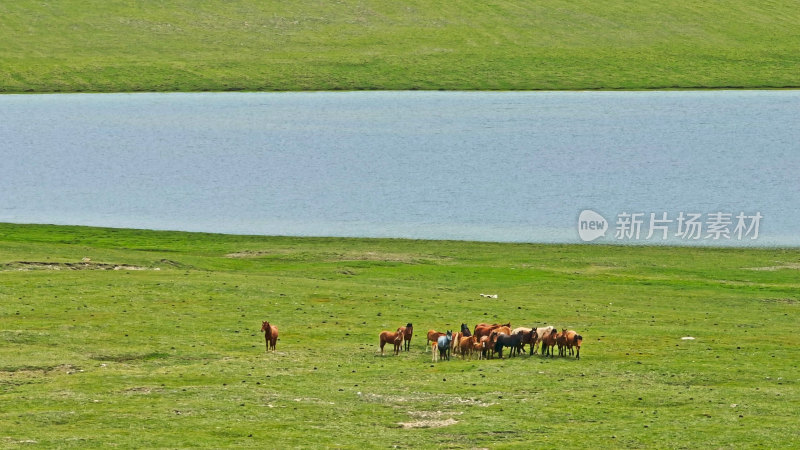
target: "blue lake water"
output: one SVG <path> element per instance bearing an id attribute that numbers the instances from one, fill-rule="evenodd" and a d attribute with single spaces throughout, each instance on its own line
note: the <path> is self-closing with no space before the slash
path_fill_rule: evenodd
<path id="1" fill-rule="evenodd" d="M 0 95 L 0 222 L 49 223 L 273 235 L 351 236 L 532 242 L 581 242 L 577 220 L 582 210 L 594 210 L 607 221 L 608 232 L 593 242 L 645 244 L 799 246 L 800 237 L 800 91 L 713 91 L 705 92 L 379 92 Z M 691 240 L 677 219 L 694 213 L 701 232 Z M 660 228 L 647 240 L 651 212 L 665 221 L 667 240 Z M 749 227 L 758 213 L 757 229 L 736 238 L 737 214 Z M 626 214 L 642 214 L 639 239 L 626 224 Z M 726 233 L 709 233 L 712 226 Z"/>

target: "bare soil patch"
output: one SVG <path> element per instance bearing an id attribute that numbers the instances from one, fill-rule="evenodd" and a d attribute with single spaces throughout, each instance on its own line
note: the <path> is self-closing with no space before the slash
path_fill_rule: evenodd
<path id="1" fill-rule="evenodd" d="M 74 263 L 68 262 L 47 262 L 25 261 L 16 261 L 0 265 L 0 271 L 20 271 L 43 270 L 138 270 L 161 270 L 158 268 L 151 268 L 140 266 L 125 264 L 93 263 L 95 262 L 78 262 Z"/>
<path id="2" fill-rule="evenodd" d="M 754 267 L 744 268 L 745 270 L 760 271 L 774 271 L 786 269 L 793 270 L 800 270 L 800 263 L 786 263 L 780 265 L 760 267 Z"/>
<path id="3" fill-rule="evenodd" d="M 453 425 L 459 422 L 451 418 L 440 420 L 428 419 L 411 422 L 400 422 L 399 425 L 403 428 L 438 428 Z"/>

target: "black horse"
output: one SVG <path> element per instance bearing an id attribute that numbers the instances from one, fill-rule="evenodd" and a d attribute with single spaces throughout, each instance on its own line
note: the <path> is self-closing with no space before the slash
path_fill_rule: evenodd
<path id="1" fill-rule="evenodd" d="M 499 353 L 499 356 L 502 360 L 503 356 L 502 353 L 503 347 L 510 347 L 510 351 L 509 353 L 510 357 L 515 356 L 515 353 L 518 353 L 522 342 L 523 332 L 517 332 L 519 333 L 510 336 L 505 334 L 498 334 L 496 338 L 494 349 L 495 352 Z"/>

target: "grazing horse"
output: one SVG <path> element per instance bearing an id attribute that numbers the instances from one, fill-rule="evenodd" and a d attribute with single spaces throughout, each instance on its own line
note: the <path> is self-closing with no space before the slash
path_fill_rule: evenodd
<path id="1" fill-rule="evenodd" d="M 403 341 L 404 337 L 404 333 L 401 328 L 398 328 L 396 332 L 382 331 L 379 336 L 380 342 L 381 355 L 384 355 L 384 348 L 385 344 L 391 342 L 394 346 L 394 354 L 398 355 L 402 346 Z"/>
<path id="2" fill-rule="evenodd" d="M 541 337 L 540 341 L 541 341 L 542 356 L 548 356 L 546 355 L 554 356 L 553 350 L 557 343 L 558 332 L 556 328 L 552 328 L 552 330 L 548 333 L 545 332 Z"/>
<path id="3" fill-rule="evenodd" d="M 427 334 L 426 349 L 430 344 L 431 342 L 434 343 L 438 342 L 438 338 L 445 335 L 445 333 L 438 332 L 434 330 L 429 330 Z"/>
<path id="4" fill-rule="evenodd" d="M 276 342 L 278 338 L 278 329 L 275 325 L 270 325 L 268 321 L 263 321 L 262 323 L 261 332 L 265 332 L 266 349 L 267 353 L 270 349 L 274 351 L 276 347 Z"/>
<path id="5" fill-rule="evenodd" d="M 452 338 L 452 331 L 448 329 L 446 335 L 439 337 L 437 341 L 437 345 L 439 352 L 439 359 L 443 359 L 450 360 L 450 354 Z"/>
<path id="6" fill-rule="evenodd" d="M 410 349 L 410 345 L 411 339 L 413 336 L 413 327 L 412 323 L 408 323 L 405 328 L 404 337 L 404 347 L 405 351 L 409 351 Z"/>
<path id="7" fill-rule="evenodd" d="M 463 336 L 464 337 L 468 337 L 472 336 L 472 334 L 469 329 L 469 328 L 466 324 L 462 323 L 461 326 L 461 332 Z"/>
<path id="8" fill-rule="evenodd" d="M 582 336 L 577 334 L 576 332 L 572 330 L 562 329 L 562 334 L 564 337 L 564 341 L 565 345 L 569 352 L 570 356 L 574 354 L 576 355 L 576 359 L 579 359 L 580 349 L 582 342 Z M 573 351 L 573 348 L 578 349 Z"/>

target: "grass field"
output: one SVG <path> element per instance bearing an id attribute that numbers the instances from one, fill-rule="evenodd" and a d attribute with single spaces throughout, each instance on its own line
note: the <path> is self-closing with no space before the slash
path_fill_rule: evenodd
<path id="1" fill-rule="evenodd" d="M 420 89 L 470 90 L 736 88 L 800 88 L 800 11 L 795 0 L 750 1 L 742 0 L 719 1 L 669 0 L 658 2 L 631 2 L 619 0 L 491 1 L 406 1 L 270 2 L 251 0 L 226 1 L 82 0 L 36 1 L 0 1 L 0 92 L 301 90 Z"/>
<path id="2" fill-rule="evenodd" d="M 128 230 L 1 224 L 0 239 L 0 447 L 11 448 L 35 444 L 46 447 L 312 447 L 379 448 L 392 447 L 555 447 L 796 448 L 800 445 L 797 423 L 800 328 L 798 321 L 800 249 L 736 249 L 507 244 L 466 242 L 233 236 Z M 485 361 L 457 359 L 434 364 L 423 348 L 425 330 L 510 320 L 513 326 L 549 324 L 578 330 L 584 337 L 581 359 L 529 357 Z M 410 352 L 380 357 L 377 334 L 412 321 L 416 331 Z M 276 352 L 266 354 L 260 321 L 269 320 L 281 330 Z M 498 294 L 498 299 L 481 298 L 480 293 Z"/>

